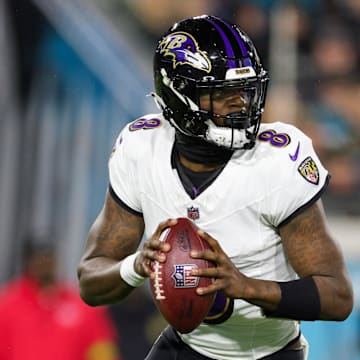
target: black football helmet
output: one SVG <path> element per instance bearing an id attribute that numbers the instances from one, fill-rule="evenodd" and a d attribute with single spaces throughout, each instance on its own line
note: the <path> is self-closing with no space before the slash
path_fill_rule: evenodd
<path id="1" fill-rule="evenodd" d="M 155 91 L 153 95 L 165 118 L 183 135 L 199 138 L 227 149 L 249 149 L 254 145 L 260 123 L 265 101 L 268 78 L 267 72 L 263 67 L 254 45 L 247 35 L 235 25 L 215 16 L 204 15 L 183 20 L 173 25 L 158 43 L 154 58 L 154 73 Z M 221 116 L 224 126 L 217 126 L 213 120 L 219 116 L 212 111 L 212 105 L 210 110 L 204 110 L 200 108 L 199 97 L 203 94 L 209 94 L 211 103 L 217 94 L 228 91 L 240 91 L 247 103 L 246 108 L 242 111 Z"/>

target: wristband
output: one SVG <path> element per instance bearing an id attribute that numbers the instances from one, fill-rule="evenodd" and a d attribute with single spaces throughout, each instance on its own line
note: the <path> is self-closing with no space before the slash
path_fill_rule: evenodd
<path id="1" fill-rule="evenodd" d="M 120 275 L 124 282 L 133 287 L 138 287 L 142 285 L 146 280 L 147 278 L 140 275 L 136 272 L 134 268 L 135 260 L 137 256 L 140 252 L 136 252 L 136 253 L 130 255 L 124 258 L 120 266 Z"/>
<path id="2" fill-rule="evenodd" d="M 274 311 L 264 311 L 265 316 L 276 317 L 287 318 L 295 320 L 308 320 L 313 321 L 319 319 L 320 309 L 320 296 L 315 282 L 311 276 L 310 276 L 297 280 L 286 282 L 278 282 L 281 290 L 281 300 L 278 308 Z"/>

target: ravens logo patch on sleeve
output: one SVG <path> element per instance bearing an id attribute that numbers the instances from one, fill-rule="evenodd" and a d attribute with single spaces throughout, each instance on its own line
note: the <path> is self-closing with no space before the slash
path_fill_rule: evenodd
<path id="1" fill-rule="evenodd" d="M 310 156 L 303 160 L 302 162 L 298 168 L 298 170 L 302 177 L 309 182 L 318 186 L 320 177 L 319 173 L 319 170 L 314 160 Z"/>

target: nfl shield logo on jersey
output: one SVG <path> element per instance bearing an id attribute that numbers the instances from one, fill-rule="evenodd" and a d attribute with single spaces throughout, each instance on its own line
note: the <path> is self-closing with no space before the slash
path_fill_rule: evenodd
<path id="1" fill-rule="evenodd" d="M 199 208 L 194 208 L 196 207 L 192 206 L 188 208 L 187 209 L 187 217 L 192 220 L 196 220 L 199 219 L 200 215 L 199 212 Z"/>

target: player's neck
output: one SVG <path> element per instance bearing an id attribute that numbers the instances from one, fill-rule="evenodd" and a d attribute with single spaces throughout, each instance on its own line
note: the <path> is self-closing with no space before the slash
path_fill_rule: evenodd
<path id="1" fill-rule="evenodd" d="M 222 166 L 221 165 L 213 164 L 203 164 L 192 162 L 184 157 L 183 155 L 179 154 L 179 158 L 182 165 L 191 170 L 197 172 L 205 172 L 215 170 Z"/>

